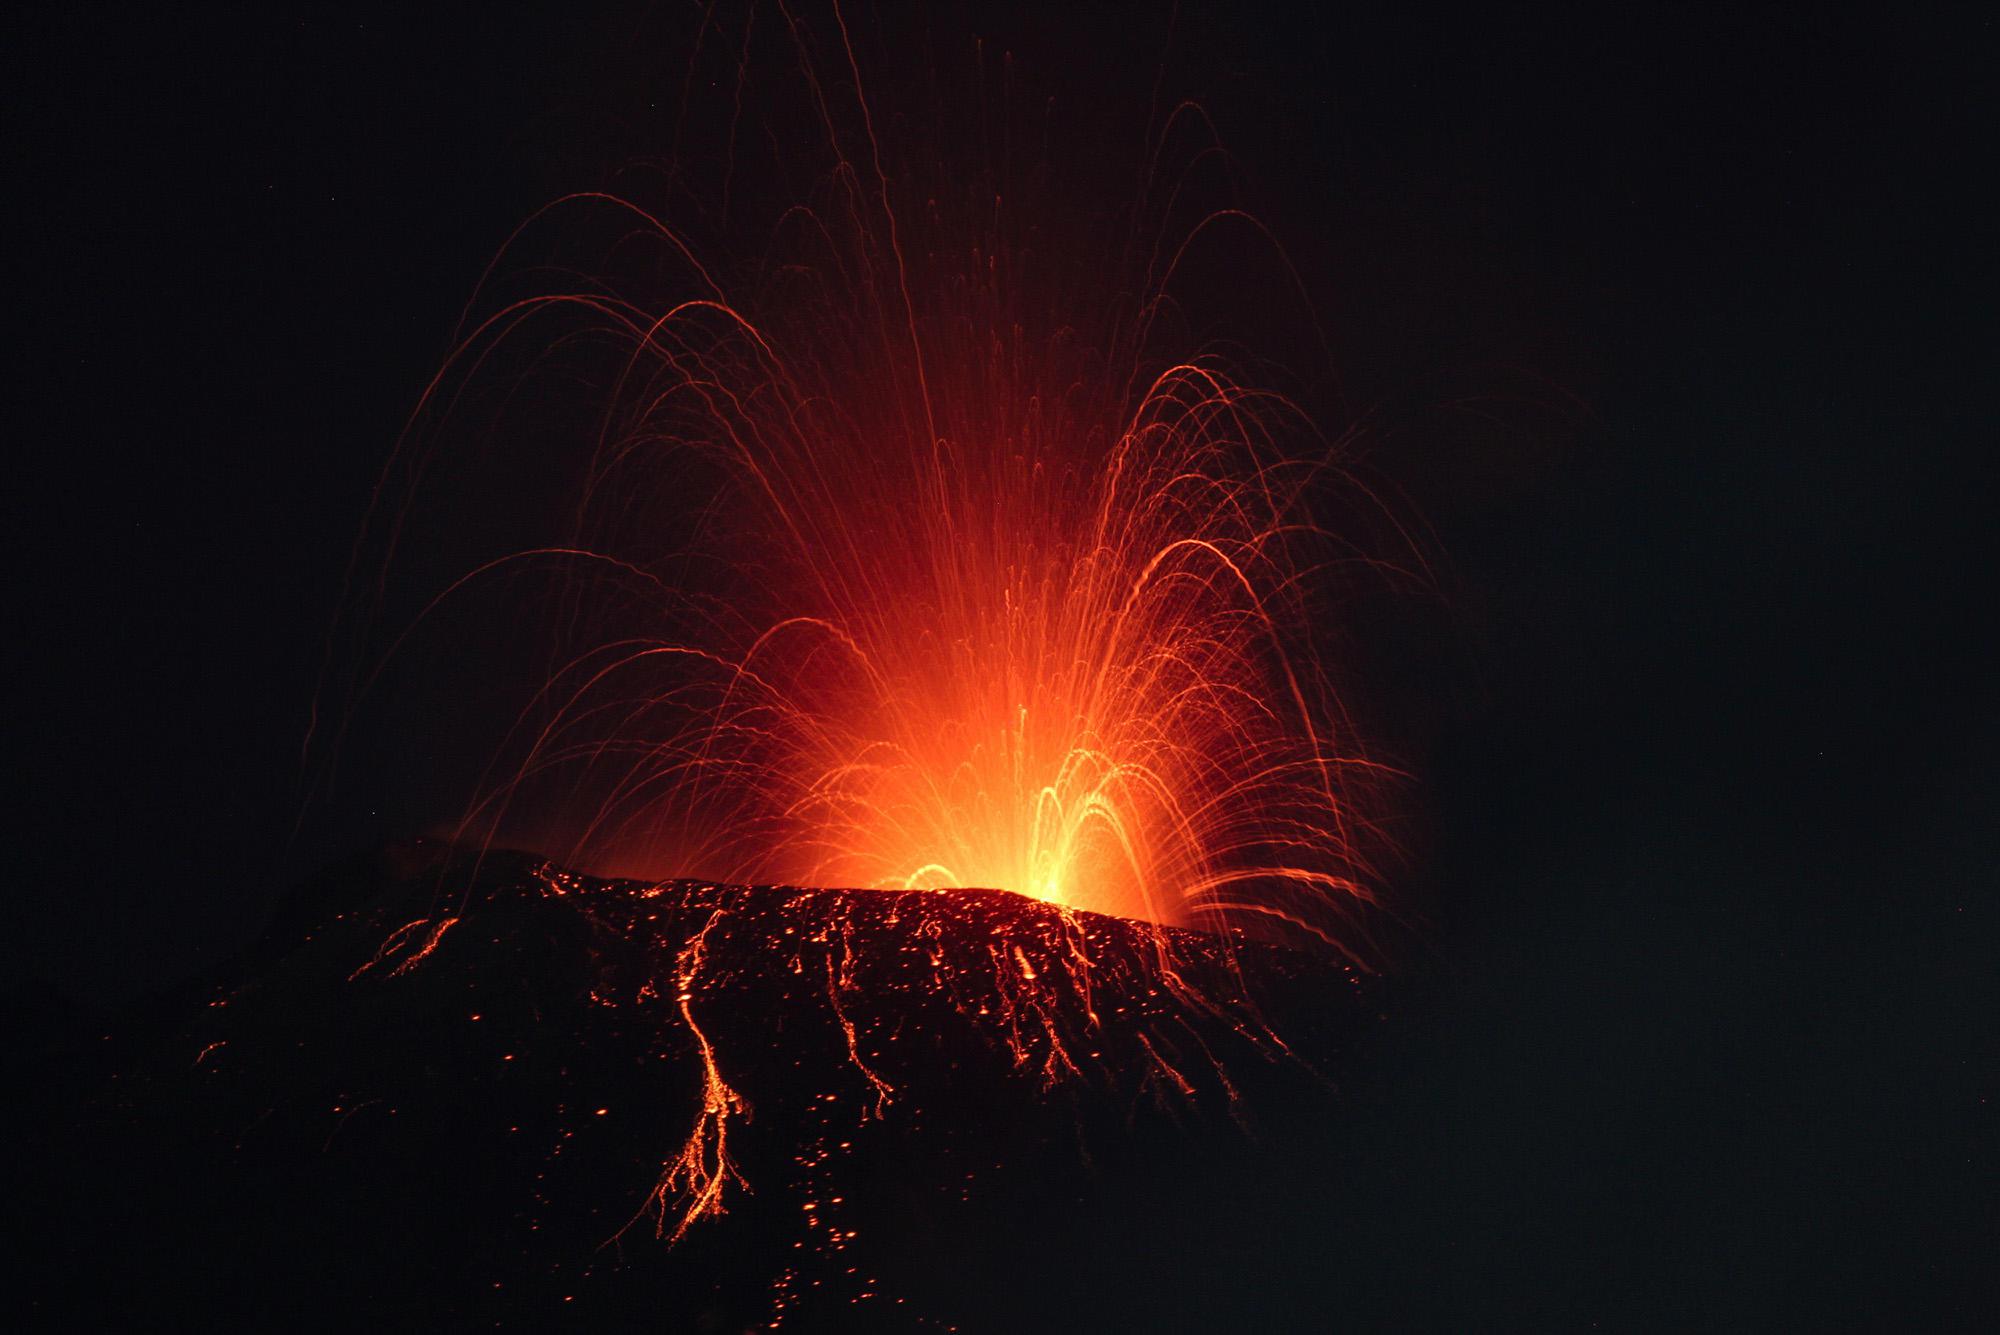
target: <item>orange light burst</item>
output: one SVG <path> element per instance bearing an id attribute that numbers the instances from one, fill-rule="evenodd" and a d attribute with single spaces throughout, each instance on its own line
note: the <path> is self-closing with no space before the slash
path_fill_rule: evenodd
<path id="1" fill-rule="evenodd" d="M 589 801 L 568 853 L 578 862 L 635 874 L 702 873 L 730 880 L 916 889 L 994 885 L 1067 905 L 1179 924 L 1210 914 L 1271 916 L 1343 944 L 1337 924 L 1369 891 L 1366 800 L 1380 769 L 1356 748 L 1313 642 L 1309 584 L 1332 541 L 1305 513 L 1304 498 L 1326 465 L 1308 421 L 1284 396 L 1243 387 L 1214 355 L 1175 361 L 1129 389 L 1144 360 L 1088 355 L 1070 327 L 1035 336 L 976 247 L 962 267 L 925 275 L 906 330 L 865 290 L 806 319 L 753 316 L 720 297 L 685 300 L 655 314 L 600 295 L 558 293 L 511 304 L 473 335 L 461 357 L 559 312 L 622 344 L 622 361 L 577 513 L 575 545 L 525 554 L 579 568 L 668 633 L 607 636 L 563 661 L 520 721 L 510 776 L 484 793 L 466 827 L 498 827 L 524 788 L 563 773 Z M 711 477 L 716 500 L 657 512 L 654 523 L 694 540 L 668 561 L 623 553 L 648 475 Z M 672 572 L 707 559 L 700 581 Z"/>
<path id="2" fill-rule="evenodd" d="M 1311 513 L 1345 479 L 1336 449 L 1287 395 L 1255 387 L 1217 347 L 1172 348 L 1173 282 L 1196 242 L 1261 226 L 1233 207 L 1211 209 L 1176 234 L 1142 203 L 1124 242 L 1062 241 L 1049 215 L 1005 201 L 992 181 L 926 194 L 914 170 L 892 183 L 844 28 L 860 131 L 846 130 L 807 65 L 832 164 L 820 196 L 782 213 L 766 261 L 727 285 L 689 239 L 628 200 L 594 192 L 561 199 L 526 222 L 488 270 L 487 295 L 569 267 L 515 270 L 509 258 L 532 235 L 612 221 L 605 277 L 529 288 L 492 301 L 429 388 L 395 464 L 415 491 L 457 416 L 513 356 L 585 383 L 595 435 L 574 453 L 581 479 L 562 539 L 483 563 L 431 605 L 532 562 L 556 575 L 550 669 L 508 734 L 457 833 L 490 839 L 529 830 L 570 864 L 622 875 L 925 890 L 995 885 L 1059 904 L 1170 924 L 1249 925 L 1363 954 L 1358 924 L 1378 880 L 1381 767 L 1356 742 L 1323 649 L 1333 567 L 1369 563 Z M 1159 146 L 1202 116 L 1185 106 L 1169 118 Z"/>

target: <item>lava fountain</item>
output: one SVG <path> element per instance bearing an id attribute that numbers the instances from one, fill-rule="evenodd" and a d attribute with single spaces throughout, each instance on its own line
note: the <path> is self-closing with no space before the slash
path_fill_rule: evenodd
<path id="1" fill-rule="evenodd" d="M 1256 387 L 1220 350 L 1163 350 L 1175 272 L 1195 244 L 1255 226 L 1233 208 L 1209 211 L 1177 239 L 1057 247 L 1039 217 L 975 184 L 946 199 L 887 178 L 856 77 L 862 140 L 851 148 L 824 110 L 833 160 L 824 197 L 786 211 L 745 295 L 729 290 L 680 233 L 630 201 L 596 193 L 559 200 L 522 227 L 491 267 L 482 297 L 552 270 L 508 267 L 527 237 L 591 212 L 670 294 L 648 302 L 605 279 L 475 301 L 466 335 L 432 384 L 383 482 L 375 534 L 392 553 L 439 452 L 509 357 L 588 365 L 595 405 L 588 436 L 533 448 L 574 461 L 573 499 L 559 531 L 532 548 L 503 551 L 451 584 L 424 613 L 497 581 L 524 605 L 522 567 L 540 567 L 548 668 L 514 721 L 458 831 L 476 838 L 529 828 L 573 863 L 628 874 L 910 889 L 994 886 L 1068 905 L 1172 924 L 1261 918 L 1348 952 L 1379 877 L 1381 792 L 1391 773 L 1366 754 L 1344 712 L 1321 643 L 1335 567 L 1372 563 L 1313 514 L 1346 481 L 1338 451 L 1286 394 Z M 504 385 L 514 401 L 529 396 L 532 372 Z"/>
<path id="2" fill-rule="evenodd" d="M 421 605 L 344 698 L 351 715 L 388 662 L 445 610 L 467 599 L 503 596 L 541 662 L 454 833 L 457 843 L 537 842 L 567 866 L 625 877 L 601 904 L 678 903 L 681 923 L 644 978 L 662 1024 L 698 1048 L 703 1077 L 693 1131 L 647 1200 L 661 1231 L 677 1238 L 733 1188 L 728 1129 L 745 1108 L 747 1055 L 719 1052 L 703 1022 L 714 943 L 743 935 L 722 885 L 844 886 L 782 901 L 815 917 L 825 993 L 875 1116 L 893 1115 L 879 1044 L 849 1012 L 889 1022 L 882 997 L 855 1008 L 852 912 L 899 921 L 868 889 L 919 892 L 906 921 L 980 963 L 977 1016 L 1038 1015 L 1047 1041 L 1017 1063 L 1051 1082 L 1076 1076 L 1101 1020 L 1089 1003 L 1092 942 L 1114 939 L 1126 989 L 1172 1011 L 1222 1017 L 1260 1051 L 1281 1050 L 1226 960 L 1249 937 L 1328 949 L 1365 968 L 1385 855 L 1384 792 L 1397 776 L 1367 754 L 1341 700 L 1327 632 L 1347 572 L 1392 569 L 1359 534 L 1383 530 L 1385 513 L 1294 396 L 1261 385 L 1254 359 L 1191 337 L 1176 281 L 1189 264 L 1284 263 L 1260 225 L 1230 203 L 1190 208 L 1214 151 L 1201 109 L 1181 105 L 1151 127 L 1140 202 L 1117 221 L 1085 225 L 1060 191 L 993 164 L 968 176 L 895 151 L 837 8 L 821 33 L 784 14 L 808 99 L 818 187 L 777 212 L 754 263 L 733 263 L 630 197 L 595 192 L 563 198 L 528 219 L 500 251 L 383 477 L 362 549 L 386 572 L 446 478 L 476 475 L 500 439 L 530 438 L 540 476 L 566 479 L 559 518 L 542 540 L 481 558 Z M 1127 1048 L 1164 1091 L 1195 1089 L 1138 1008 Z M 976 928 L 939 926 L 968 887 L 1009 889 L 1050 906 L 1011 921 L 977 896 Z M 450 945 L 443 907 L 392 942 L 397 972 Z M 931 985 L 962 995 L 972 966 L 945 968 L 940 945 Z M 548 870 L 547 893 L 584 896 L 595 883 Z M 581 407 L 582 419 L 521 411 L 549 386 L 546 401 Z M 353 624 L 376 625 L 368 581 L 357 579 Z M 1084 910 L 1132 921 L 1115 931 L 1077 925 Z"/>

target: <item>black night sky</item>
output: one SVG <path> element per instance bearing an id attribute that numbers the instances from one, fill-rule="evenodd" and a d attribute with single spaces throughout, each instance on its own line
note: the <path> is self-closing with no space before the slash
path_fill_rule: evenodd
<path id="1" fill-rule="evenodd" d="M 1302 1293 L 1291 1328 L 1975 1328 L 1999 1316 L 1992 1227 L 2000 1090 L 1992 616 L 1996 336 L 1990 199 L 1992 20 L 1927 21 L 1899 8 L 1607 6 L 1581 11 L 1364 4 L 1202 5 L 1164 6 L 942 5 L 921 23 L 866 9 L 877 80 L 910 79 L 980 36 L 1084 117 L 1168 89 L 1202 99 L 1240 162 L 1247 194 L 1290 251 L 1329 335 L 1346 405 L 1381 417 L 1370 457 L 1431 527 L 1439 596 L 1369 624 L 1370 713 L 1419 776 L 1405 897 L 1422 926 L 1313 1149 L 1261 1216 L 1276 1259 L 1240 1260 L 1204 1241 L 1216 1281 Z M 450 763 L 356 777 L 298 835 L 299 745 L 324 633 L 369 488 L 485 262 L 518 221 L 555 194 L 599 185 L 670 136 L 696 6 L 586 5 L 187 13 L 72 4 L 6 20 L 12 278 L 9 439 L 11 880 L 3 976 L 17 1080 L 59 1069 L 100 1031 L 246 947 L 304 874 L 434 825 L 460 797 L 427 781 Z M 44 1182 L 10 1195 L 35 1216 Z"/>

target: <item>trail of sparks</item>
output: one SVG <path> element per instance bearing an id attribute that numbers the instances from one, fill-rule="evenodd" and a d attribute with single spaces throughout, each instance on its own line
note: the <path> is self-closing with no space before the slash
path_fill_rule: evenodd
<path id="1" fill-rule="evenodd" d="M 390 473 L 410 476 L 411 498 L 382 524 L 393 551 L 462 406 L 488 392 L 485 369 L 525 354 L 600 384 L 577 447 L 577 491 L 567 534 L 481 560 L 417 617 L 538 569 L 550 584 L 559 639 L 546 673 L 507 731 L 455 837 L 488 839 L 525 825 L 569 864 L 630 875 L 703 874 L 734 882 L 928 889 L 998 886 L 1053 902 L 1176 925 L 1252 921 L 1365 958 L 1381 857 L 1380 788 L 1397 777 L 1359 744 L 1316 629 L 1337 572 L 1388 568 L 1357 534 L 1328 530 L 1308 500 L 1339 491 L 1356 513 L 1380 509 L 1295 401 L 1252 383 L 1215 350 L 1161 350 L 1158 321 L 1195 238 L 1248 214 L 1216 207 L 1174 242 L 1163 214 L 1143 274 L 1103 273 L 1087 237 L 1070 254 L 1042 237 L 1050 220 L 978 188 L 926 191 L 908 168 L 890 176 L 847 19 L 834 11 L 853 124 L 811 59 L 809 24 L 783 9 L 834 168 L 829 194 L 780 215 L 770 261 L 736 281 L 655 213 L 604 192 L 576 193 L 535 215 L 489 265 L 485 285 L 505 286 L 507 253 L 561 218 L 604 218 L 624 248 L 653 241 L 673 275 L 658 295 L 599 282 L 470 303 L 463 341 L 426 391 Z M 534 381 L 489 388 L 527 399 Z"/>
<path id="2" fill-rule="evenodd" d="M 414 920 L 399 928 L 386 939 L 371 959 L 359 966 L 349 977 L 349 982 L 401 955 L 390 972 L 392 976 L 399 976 L 410 971 L 435 951 L 448 930 L 460 920 L 454 914 L 435 918 L 422 918 Z M 420 943 L 411 949 L 411 943 L 418 940 L 418 932 L 423 932 Z"/>
<path id="3" fill-rule="evenodd" d="M 836 968 L 833 955 L 827 955 L 828 998 L 830 1006 L 844 1034 L 849 1060 L 868 1081 L 875 1091 L 874 1114 L 877 1118 L 884 1116 L 896 1090 L 862 1056 L 855 1024 L 841 1003 L 841 991 L 852 986 L 842 968 Z M 844 967 L 851 967 L 853 957 L 843 941 Z"/>
<path id="4" fill-rule="evenodd" d="M 694 1127 L 679 1155 L 668 1165 L 649 1202 L 658 1220 L 658 1231 L 664 1235 L 666 1216 L 673 1210 L 679 1213 L 668 1240 L 677 1243 L 696 1220 L 725 1213 L 724 1192 L 729 1183 L 744 1184 L 729 1155 L 727 1141 L 729 1118 L 747 1113 L 747 1105 L 720 1074 L 713 1045 L 694 1017 L 692 1005 L 701 970 L 708 933 L 723 914 L 718 908 L 680 951 L 675 964 L 678 1009 L 687 1028 L 696 1041 L 702 1062 L 703 1086 L 701 1109 Z"/>

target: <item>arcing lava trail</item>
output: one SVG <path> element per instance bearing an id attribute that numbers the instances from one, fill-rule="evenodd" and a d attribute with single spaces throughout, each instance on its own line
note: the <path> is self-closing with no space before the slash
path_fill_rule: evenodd
<path id="1" fill-rule="evenodd" d="M 384 474 L 359 547 L 346 628 L 352 678 L 335 672 L 314 753 L 330 763 L 342 732 L 405 656 L 442 652 L 444 680 L 398 687 L 434 710 L 471 695 L 492 701 L 468 733 L 489 756 L 451 827 L 453 840 L 542 847 L 567 865 L 642 877 L 934 889 L 981 885 L 1152 922 L 1266 931 L 1370 963 L 1398 772 L 1371 753 L 1344 697 L 1340 599 L 1351 581 L 1373 583 L 1415 554 L 1352 454 L 1316 425 L 1295 375 L 1280 375 L 1233 330 L 1278 323 L 1253 295 L 1194 330 L 1194 302 L 1177 287 L 1191 272 L 1250 295 L 1276 284 L 1303 308 L 1289 263 L 1268 232 L 1236 202 L 1206 113 L 1191 103 L 1135 135 L 1140 197 L 1123 207 L 1071 196 L 1041 167 L 922 153 L 911 126 L 963 121 L 966 145 L 991 143 L 995 129 L 1051 141 L 1048 108 L 904 106 L 868 80 L 837 5 L 829 25 L 787 11 L 774 41 L 814 94 L 787 139 L 820 182 L 805 198 L 774 197 L 756 224 L 739 174 L 731 226 L 705 243 L 665 208 L 606 191 L 558 199 L 519 227 L 489 268 Z M 396 564 L 410 552 L 448 551 L 454 577 L 417 581 Z M 484 605 L 494 635 L 474 648 L 437 627 Z"/>

